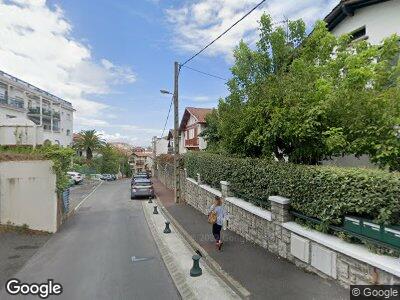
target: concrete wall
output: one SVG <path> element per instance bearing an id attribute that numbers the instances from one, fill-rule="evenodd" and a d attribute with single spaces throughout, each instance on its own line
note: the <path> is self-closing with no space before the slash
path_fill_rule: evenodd
<path id="1" fill-rule="evenodd" d="M 1 105 L 0 103 L 0 119 L 4 118 L 15 117 L 21 117 L 25 118 L 26 116 L 26 112 L 24 109 L 12 108 L 5 105 Z"/>
<path id="2" fill-rule="evenodd" d="M 57 232 L 57 206 L 56 183 L 56 176 L 53 171 L 51 161 L 11 161 L 9 162 L 0 162 L 0 223 L 5 224 L 9 223 L 19 226 L 26 224 L 31 229 L 52 232 Z"/>
<path id="3" fill-rule="evenodd" d="M 3 126 L 2 127 L 0 123 L 0 145 L 34 145 L 32 146 L 43 144 L 43 128 L 39 126 Z"/>
<path id="4" fill-rule="evenodd" d="M 355 11 L 354 16 L 348 16 L 332 30 L 332 33 L 337 36 L 353 32 L 363 26 L 366 26 L 366 34 L 368 37 L 368 41 L 373 44 L 378 44 L 385 38 L 395 33 L 400 34 L 400 1 L 396 0 L 392 0 L 362 8 Z"/>
<path id="5" fill-rule="evenodd" d="M 290 200 L 279 196 L 270 197 L 271 207 L 270 211 L 263 209 L 241 199 L 235 197 L 231 194 L 228 182 L 221 182 L 221 189 L 217 190 L 201 183 L 201 177 L 199 174 L 197 179 L 187 178 L 182 180 L 182 196 L 188 204 L 205 214 L 212 203 L 215 195 L 224 197 L 224 204 L 230 216 L 228 228 L 254 243 L 310 272 L 315 273 L 322 277 L 335 280 L 343 286 L 348 287 L 353 284 L 400 284 L 400 262 L 398 258 L 375 254 L 369 251 L 365 246 L 346 242 L 337 237 L 306 228 L 292 221 L 289 211 Z M 170 188 L 172 179 L 171 167 L 160 168 L 157 174 L 162 182 L 166 183 Z"/>

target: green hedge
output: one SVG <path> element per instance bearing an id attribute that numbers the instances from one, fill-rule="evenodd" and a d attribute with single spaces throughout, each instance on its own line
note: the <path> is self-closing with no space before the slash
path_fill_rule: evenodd
<path id="1" fill-rule="evenodd" d="M 390 173 L 385 171 L 354 168 L 343 168 L 323 166 L 310 166 L 276 162 L 268 160 L 245 158 L 233 158 L 207 153 L 189 153 L 184 156 L 185 165 L 189 177 L 196 178 L 197 173 L 201 174 L 202 181 L 216 188 L 220 188 L 220 180 L 230 181 L 233 193 L 238 197 L 262 207 L 269 207 L 269 195 L 280 195 L 291 199 L 292 208 L 306 215 L 319 218 L 328 224 L 340 224 L 344 215 L 353 215 L 373 219 L 382 224 L 399 224 L 400 212 L 400 175 L 396 173 Z"/>

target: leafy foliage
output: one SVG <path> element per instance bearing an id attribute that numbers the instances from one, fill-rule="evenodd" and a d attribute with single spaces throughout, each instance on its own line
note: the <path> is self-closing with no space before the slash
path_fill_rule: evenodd
<path id="1" fill-rule="evenodd" d="M 299 165 L 279 162 L 263 159 L 241 158 L 232 158 L 225 156 L 207 153 L 189 153 L 184 156 L 185 166 L 190 177 L 195 178 L 197 173 L 201 174 L 202 181 L 214 187 L 219 188 L 221 180 L 230 181 L 232 190 L 236 196 L 262 207 L 269 207 L 268 197 L 272 195 L 280 195 L 291 199 L 292 208 L 308 216 L 319 218 L 326 224 L 340 224 L 344 215 L 353 215 L 373 219 L 382 224 L 396 224 L 400 218 L 400 174 L 376 170 Z"/>
<path id="2" fill-rule="evenodd" d="M 97 130 L 82 130 L 78 135 L 76 140 L 74 142 L 74 148 L 78 150 L 85 151 L 86 151 L 86 157 L 88 161 L 92 160 L 93 156 L 93 152 L 97 150 L 101 150 L 105 145 L 105 141 L 101 139 L 100 133 L 99 135 L 96 131 Z"/>
<path id="3" fill-rule="evenodd" d="M 317 22 L 311 35 L 306 38 L 304 21 L 289 21 L 287 28 L 281 27 L 273 28 L 270 17 L 264 14 L 260 21 L 260 38 L 254 51 L 242 41 L 234 52 L 235 62 L 231 69 L 232 77 L 228 84 L 230 93 L 226 98 L 219 101 L 218 110 L 209 116 L 207 120 L 209 127 L 204 134 L 210 151 L 238 156 L 276 158 L 283 161 L 286 156 L 293 163 L 314 164 L 325 158 L 350 154 L 358 156 L 366 154 L 382 167 L 388 167 L 393 170 L 400 170 L 400 139 L 397 127 L 400 123 L 400 64 L 399 59 L 400 45 L 398 36 L 389 37 L 380 46 L 370 45 L 367 41 L 351 42 L 349 36 L 337 38 L 328 31 L 324 22 Z"/>
<path id="4" fill-rule="evenodd" d="M 53 161 L 53 169 L 56 175 L 56 183 L 57 191 L 61 192 L 66 189 L 69 185 L 69 179 L 66 173 L 69 169 L 72 158 L 74 154 L 74 150 L 70 148 L 62 148 L 56 145 L 45 145 L 35 148 L 28 146 L 17 146 L 13 147 L 9 146 L 5 146 L 0 148 L 0 152 L 1 156 L 9 157 L 9 160 L 31 159 L 38 160 L 44 160 L 48 159 Z"/>

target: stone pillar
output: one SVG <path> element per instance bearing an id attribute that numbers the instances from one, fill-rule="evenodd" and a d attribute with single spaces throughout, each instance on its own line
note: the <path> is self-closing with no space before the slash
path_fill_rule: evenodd
<path id="1" fill-rule="evenodd" d="M 279 224 L 287 222 L 291 220 L 291 216 L 289 212 L 289 210 L 290 200 L 287 198 L 279 196 L 271 196 L 270 195 L 269 200 L 271 203 L 271 212 L 272 222 L 276 224 Z"/>
<path id="2" fill-rule="evenodd" d="M 233 194 L 230 190 L 230 183 L 226 181 L 220 181 L 221 186 L 221 190 L 222 198 L 232 197 L 233 195 Z"/>
<path id="3" fill-rule="evenodd" d="M 202 184 L 201 180 L 201 176 L 200 173 L 197 173 L 197 181 L 198 185 Z"/>
<path id="4" fill-rule="evenodd" d="M 271 228 L 272 232 L 270 236 L 270 240 L 268 246 L 268 250 L 272 252 L 277 254 L 282 257 L 287 258 L 290 251 L 290 234 L 287 230 L 282 227 L 282 224 L 291 220 L 291 216 L 289 212 L 290 200 L 284 197 L 278 196 L 270 196 L 269 200 L 271 204 L 271 218 L 272 224 Z"/>

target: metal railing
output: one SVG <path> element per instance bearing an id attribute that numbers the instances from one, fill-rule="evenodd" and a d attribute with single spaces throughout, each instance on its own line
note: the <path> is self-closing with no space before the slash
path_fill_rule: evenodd
<path id="1" fill-rule="evenodd" d="M 388 248 L 394 249 L 396 250 L 400 250 L 400 247 L 387 243 L 383 241 L 379 240 L 360 234 L 354 232 L 346 229 L 343 227 L 331 225 L 327 225 L 328 228 L 333 231 L 338 232 L 342 232 L 350 235 L 361 240 L 365 240 L 374 244 Z M 323 223 L 322 221 L 316 218 L 312 217 L 310 217 L 301 213 L 291 210 L 290 212 L 294 217 L 302 219 L 318 225 Z"/>
<path id="2" fill-rule="evenodd" d="M 40 114 L 40 107 L 30 107 L 28 110 L 28 114 Z"/>
<path id="3" fill-rule="evenodd" d="M 2 76 L 6 78 L 22 85 L 30 89 L 45 95 L 54 100 L 72 108 L 72 104 L 69 102 L 56 96 L 37 87 L 24 81 L 13 76 L 5 72 L 1 71 L 0 72 L 0 76 Z"/>

